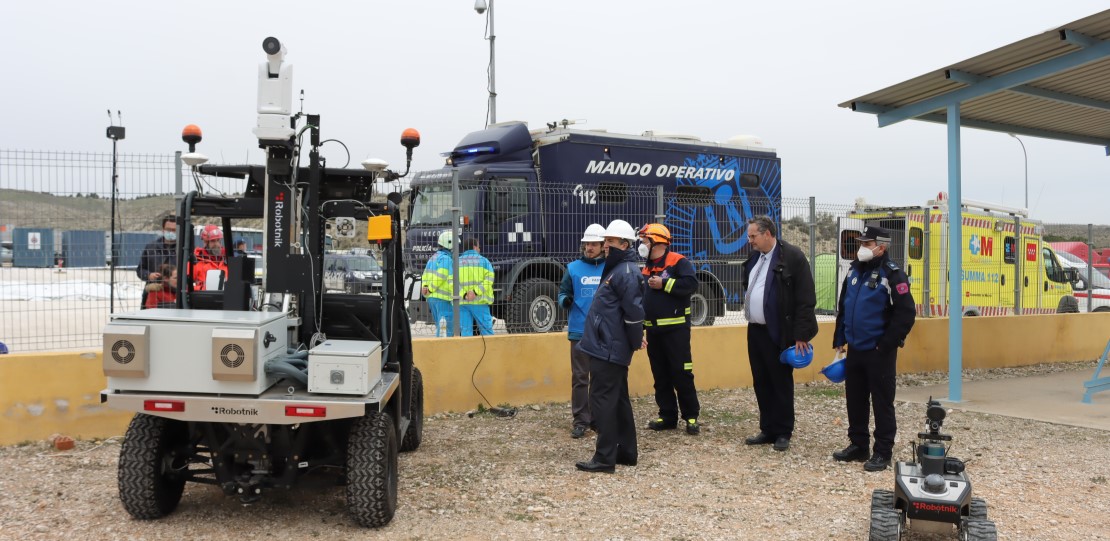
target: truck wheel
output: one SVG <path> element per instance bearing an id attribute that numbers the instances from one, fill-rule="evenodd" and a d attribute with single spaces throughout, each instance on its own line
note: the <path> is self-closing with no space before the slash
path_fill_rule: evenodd
<path id="1" fill-rule="evenodd" d="M 970 502 L 969 517 L 972 518 L 986 519 L 988 514 L 988 507 L 987 503 L 983 498 L 973 497 Z"/>
<path id="2" fill-rule="evenodd" d="M 555 283 L 543 278 L 530 278 L 519 283 L 513 288 L 512 301 L 506 309 L 506 325 L 509 333 L 544 333 L 556 330 L 560 327 L 561 316 L 557 308 L 558 288 Z"/>
<path id="3" fill-rule="evenodd" d="M 400 444 L 400 452 L 407 452 L 416 450 L 420 445 L 422 441 L 422 433 L 424 401 L 422 374 L 418 368 L 413 367 L 412 381 L 410 397 L 410 413 L 409 424 Z"/>
<path id="4" fill-rule="evenodd" d="M 997 532 L 996 525 L 991 520 L 976 518 L 971 518 L 966 521 L 960 537 L 964 541 L 997 541 Z"/>
<path id="5" fill-rule="evenodd" d="M 871 507 L 872 510 L 879 508 L 890 509 L 894 509 L 895 505 L 895 497 L 893 491 L 881 489 L 875 489 L 872 494 Z"/>
<path id="6" fill-rule="evenodd" d="M 183 422 L 139 413 L 134 416 L 125 434 L 118 462 L 118 487 L 120 499 L 126 511 L 136 519 L 147 520 L 164 517 L 173 511 L 180 501 L 186 480 L 186 472 L 189 454 L 185 445 L 188 439 L 187 425 Z"/>
<path id="7" fill-rule="evenodd" d="M 1096 313 L 1106 312 L 1110 312 L 1110 306 L 1102 306 L 1094 309 L 1093 312 Z"/>
<path id="8" fill-rule="evenodd" d="M 899 541 L 902 528 L 901 513 L 893 508 L 872 508 L 869 532 L 869 541 Z"/>
<path id="9" fill-rule="evenodd" d="M 397 503 L 397 481 L 398 448 L 396 432 L 391 416 L 386 412 L 372 412 L 356 420 L 350 428 L 346 462 L 346 494 L 348 511 L 359 524 L 366 527 L 380 527 L 389 523 L 395 514 Z"/>
<path id="10" fill-rule="evenodd" d="M 717 289 L 712 285 L 704 282 L 699 284 L 697 291 L 691 295 L 691 312 L 690 317 L 692 326 L 709 326 L 713 325 L 716 316 L 712 315 L 714 311 L 712 308 L 713 299 L 720 297 Z"/>

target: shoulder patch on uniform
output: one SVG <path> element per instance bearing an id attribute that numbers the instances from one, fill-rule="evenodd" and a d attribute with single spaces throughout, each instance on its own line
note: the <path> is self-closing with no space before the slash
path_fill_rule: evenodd
<path id="1" fill-rule="evenodd" d="M 888 267 L 892 270 L 898 270 L 900 269 L 896 263 L 890 260 L 889 259 L 886 263 Z"/>
<path id="2" fill-rule="evenodd" d="M 906 295 L 909 291 L 909 287 L 908 283 L 903 282 L 896 284 L 895 288 L 898 294 Z"/>

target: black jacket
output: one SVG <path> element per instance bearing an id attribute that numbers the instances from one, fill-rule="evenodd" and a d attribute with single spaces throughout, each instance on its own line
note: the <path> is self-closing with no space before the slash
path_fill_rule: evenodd
<path id="1" fill-rule="evenodd" d="M 582 337 L 576 346 L 580 351 L 596 358 L 624 366 L 630 365 L 633 353 L 642 347 L 644 312 L 642 306 L 644 284 L 638 265 L 638 254 L 632 249 L 621 251 L 610 247 L 600 285 L 594 296 L 587 315 Z"/>
<path id="2" fill-rule="evenodd" d="M 643 301 L 643 305 L 646 319 L 650 325 L 649 330 L 662 331 L 674 327 L 665 320 L 685 319 L 684 325 L 689 326 L 689 315 L 692 294 L 698 289 L 698 281 L 693 264 L 686 258 L 668 248 L 659 259 L 647 261 L 642 271 L 645 281 L 652 276 L 660 276 L 663 280 L 663 288 L 658 290 L 646 287 Z"/>
<path id="3" fill-rule="evenodd" d="M 796 341 L 810 341 L 816 336 L 818 329 L 815 313 L 816 296 L 813 278 L 809 264 L 801 250 L 779 239 L 771 255 L 769 280 L 764 289 L 764 312 L 767 317 L 769 332 L 783 350 L 794 345 Z M 742 277 L 742 289 L 745 293 L 749 286 L 749 277 L 759 258 L 758 252 L 753 252 L 753 256 L 744 263 Z"/>
<path id="4" fill-rule="evenodd" d="M 176 260 L 176 244 L 166 244 L 162 238 L 157 238 L 145 246 L 140 256 L 139 262 L 136 268 L 136 273 L 141 280 L 146 282 L 150 273 L 159 272 L 161 265 L 167 263 L 177 265 Z"/>

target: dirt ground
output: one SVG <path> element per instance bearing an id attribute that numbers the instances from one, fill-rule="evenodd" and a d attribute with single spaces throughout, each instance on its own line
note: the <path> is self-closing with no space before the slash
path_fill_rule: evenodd
<path id="1" fill-rule="evenodd" d="M 867 539 L 870 493 L 875 488 L 893 489 L 893 472 L 865 473 L 859 463 L 835 463 L 829 453 L 846 445 L 843 385 L 815 384 L 796 387 L 797 426 L 791 449 L 784 453 L 743 445 L 743 438 L 758 431 L 754 394 L 750 389 L 702 392 L 702 435 L 639 430 L 639 466 L 619 467 L 615 475 L 576 472 L 573 462 L 590 458 L 595 439 L 571 440 L 569 403 L 520 406 L 515 418 L 447 413 L 427 418 L 421 449 L 400 456 L 399 508 L 393 522 L 378 531 L 360 528 L 346 515 L 343 488 L 276 490 L 254 505 L 243 505 L 212 487 L 189 484 L 178 510 L 162 521 L 135 521 L 124 511 L 117 497 L 116 469 L 120 440 L 78 442 L 76 450 L 59 454 L 40 441 L 0 450 L 0 539 L 690 539 Z M 1110 540 L 1110 436 L 1100 431 L 955 410 L 951 410 L 943 430 L 955 437 L 951 455 L 964 459 L 976 494 L 986 499 L 1002 540 Z M 899 403 L 895 460 L 910 459 L 909 442 L 924 425 L 924 404 Z M 1006 377 L 1063 370 L 1093 370 L 1091 363 L 973 372 L 971 378 Z M 634 400 L 637 424 L 642 427 L 655 412 L 651 397 Z M 943 382 L 944 373 L 901 377 L 902 387 Z M 955 539 L 951 536 L 911 533 L 906 540 Z"/>

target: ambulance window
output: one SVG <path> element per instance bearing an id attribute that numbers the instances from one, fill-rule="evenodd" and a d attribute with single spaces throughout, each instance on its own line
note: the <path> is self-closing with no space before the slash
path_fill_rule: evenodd
<path id="1" fill-rule="evenodd" d="M 682 185 L 676 187 L 676 201 L 679 206 L 704 206 L 713 203 L 713 197 L 710 189 L 706 186 Z"/>
<path id="2" fill-rule="evenodd" d="M 627 184 L 614 182 L 600 182 L 597 190 L 599 202 L 604 203 L 623 203 L 627 200 L 628 190 Z"/>
<path id="3" fill-rule="evenodd" d="M 911 259 L 921 259 L 923 254 L 923 228 L 911 227 L 908 238 L 909 245 L 908 248 L 908 254 Z"/>
<path id="4" fill-rule="evenodd" d="M 739 180 L 739 184 L 742 189 L 758 189 L 760 186 L 760 179 L 759 175 L 752 173 L 741 173 Z"/>
<path id="5" fill-rule="evenodd" d="M 1064 271 L 1053 255 L 1052 251 L 1048 248 L 1042 248 L 1042 254 L 1046 275 L 1049 280 L 1060 283 L 1065 283 L 1068 281 Z"/>
<path id="6" fill-rule="evenodd" d="M 841 259 L 851 260 L 856 258 L 859 247 L 859 242 L 855 239 L 862 234 L 858 231 L 846 230 L 841 232 L 840 245 L 841 243 L 840 255 Z"/>
<path id="7" fill-rule="evenodd" d="M 1009 236 L 1004 238 L 1004 262 L 1007 264 L 1014 264 L 1016 261 L 1016 242 L 1015 237 Z"/>

